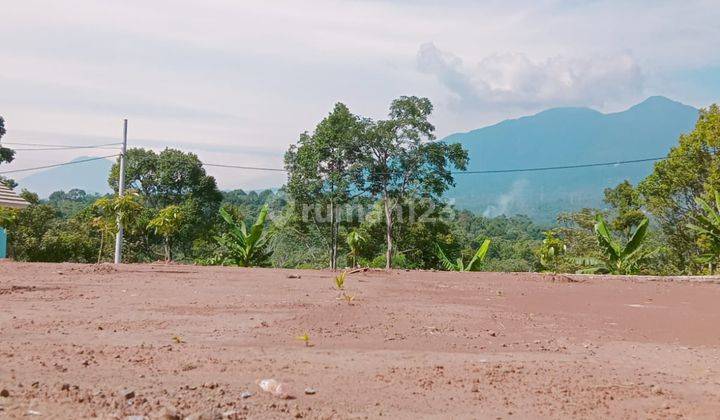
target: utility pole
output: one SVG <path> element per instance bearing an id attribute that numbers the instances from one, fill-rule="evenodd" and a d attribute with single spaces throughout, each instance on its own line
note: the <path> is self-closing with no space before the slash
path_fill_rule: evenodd
<path id="1" fill-rule="evenodd" d="M 123 140 L 120 158 L 120 162 L 118 186 L 118 197 L 122 197 L 124 193 L 125 181 L 125 166 L 127 143 L 127 132 L 128 120 L 124 118 L 123 133 Z M 118 232 L 116 238 L 114 261 L 115 264 L 120 264 L 122 257 L 122 248 L 124 229 L 120 214 L 118 214 L 117 221 Z"/>

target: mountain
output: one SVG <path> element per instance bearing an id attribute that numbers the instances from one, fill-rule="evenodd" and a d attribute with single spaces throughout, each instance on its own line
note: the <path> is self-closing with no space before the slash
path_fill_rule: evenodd
<path id="1" fill-rule="evenodd" d="M 53 192 L 60 190 L 68 191 L 74 188 L 82 189 L 89 193 L 109 193 L 111 190 L 107 183 L 108 175 L 113 164 L 110 160 L 104 159 L 99 159 L 74 165 L 70 165 L 57 167 L 38 172 L 18 180 L 19 188 L 24 188 L 36 193 L 42 198 L 46 198 Z M 71 162 L 82 160 L 91 159 L 91 157 L 78 157 Z"/>
<path id="2" fill-rule="evenodd" d="M 558 108 L 546 110 L 535 115 L 504 121 L 495 125 L 446 137 L 445 142 L 462 144 L 469 152 L 470 162 L 467 170 L 487 170 L 559 166 L 661 157 L 677 144 L 679 135 L 691 131 L 698 117 L 698 109 L 656 95 L 622 112 L 605 114 L 588 108 Z M 490 216 L 502 214 L 525 214 L 540 222 L 552 222 L 559 211 L 571 211 L 586 207 L 602 207 L 603 190 L 627 179 L 636 184 L 652 171 L 653 162 L 637 163 L 599 167 L 533 172 L 456 175 L 457 186 L 446 195 L 455 200 L 456 207 L 468 209 Z"/>

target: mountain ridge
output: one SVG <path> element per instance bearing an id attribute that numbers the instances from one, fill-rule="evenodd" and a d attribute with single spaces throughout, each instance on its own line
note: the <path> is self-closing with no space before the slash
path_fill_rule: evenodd
<path id="1" fill-rule="evenodd" d="M 604 113 L 589 108 L 577 107 L 552 108 L 532 115 L 504 121 L 493 125 L 461 133 L 455 133 L 443 138 L 444 142 L 458 142 L 468 149 L 470 157 L 469 170 L 489 170 L 557 166 L 629 160 L 663 156 L 677 143 L 679 135 L 692 129 L 697 119 L 698 109 L 661 96 L 653 96 L 621 112 Z M 457 185 L 446 195 L 455 201 L 457 207 L 480 212 L 489 216 L 521 213 L 543 222 L 551 222 L 559 211 L 570 211 L 585 207 L 602 207 L 603 190 L 627 179 L 635 184 L 651 172 L 652 162 L 612 167 L 579 169 L 572 172 L 566 170 L 531 173 L 480 175 L 457 175 Z"/>
<path id="2" fill-rule="evenodd" d="M 42 198 L 46 198 L 53 192 L 61 190 L 67 191 L 74 188 L 81 189 L 89 193 L 98 193 L 103 194 L 112 192 L 107 182 L 108 175 L 113 162 L 107 159 L 98 159 L 74 165 L 66 165 L 39 171 L 17 180 L 19 187 L 36 193 Z M 90 156 L 79 156 L 69 162 L 95 158 Z"/>

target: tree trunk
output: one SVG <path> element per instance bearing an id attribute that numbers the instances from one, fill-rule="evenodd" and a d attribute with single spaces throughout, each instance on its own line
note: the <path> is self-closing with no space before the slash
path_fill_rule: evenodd
<path id="1" fill-rule="evenodd" d="M 169 238 L 166 237 L 164 243 L 165 253 L 166 259 L 166 263 L 169 263 L 171 260 L 172 259 L 170 242 Z"/>
<path id="2" fill-rule="evenodd" d="M 339 217 L 339 207 L 334 205 L 334 225 L 335 225 L 333 234 L 334 238 L 333 247 L 333 251 L 334 269 L 337 269 L 338 252 L 339 242 L 339 226 L 340 222 Z"/>
<path id="3" fill-rule="evenodd" d="M 330 256 L 330 265 L 332 270 L 336 270 L 336 239 L 335 222 L 336 224 L 335 217 L 335 209 L 334 200 L 331 200 L 330 205 L 330 215 L 331 233 Z"/>
<path id="4" fill-rule="evenodd" d="M 104 246 L 104 241 L 105 233 L 103 229 L 101 232 L 101 236 L 100 247 L 98 255 L 98 264 L 101 262 L 102 254 Z"/>
<path id="5" fill-rule="evenodd" d="M 388 270 L 392 268 L 393 244 L 392 232 L 393 226 L 392 215 L 392 211 L 389 198 L 386 192 L 383 195 L 384 206 L 386 222 L 386 242 L 387 246 L 386 257 L 386 269 Z"/>

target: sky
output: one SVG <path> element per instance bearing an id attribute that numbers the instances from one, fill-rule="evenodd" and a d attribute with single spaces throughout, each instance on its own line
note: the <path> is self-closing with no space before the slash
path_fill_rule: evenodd
<path id="1" fill-rule="evenodd" d="M 587 106 L 606 112 L 619 111 L 652 95 L 662 95 L 699 108 L 720 101 L 720 3 L 716 0 L 650 1 L 554 0 L 493 1 L 367 0 L 266 1 L 210 0 L 37 1 L 0 0 L 0 115 L 6 119 L 6 142 L 85 145 L 119 141 L 124 117 L 129 119 L 129 147 L 173 147 L 196 153 L 205 163 L 281 167 L 284 150 L 304 131 L 311 131 L 338 101 L 347 104 L 353 112 L 373 118 L 384 118 L 391 100 L 401 95 L 427 96 L 435 106 L 433 120 L 439 137 L 560 106 Z M 276 187 L 284 182 L 284 174 L 208 168 L 223 189 Z M 16 161 L 2 170 L 24 168 L 67 161 L 79 156 L 103 156 L 116 152 L 102 149 L 87 151 L 18 152 Z"/>

